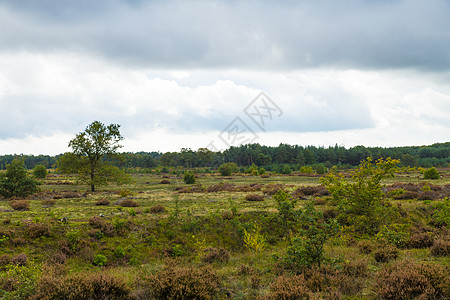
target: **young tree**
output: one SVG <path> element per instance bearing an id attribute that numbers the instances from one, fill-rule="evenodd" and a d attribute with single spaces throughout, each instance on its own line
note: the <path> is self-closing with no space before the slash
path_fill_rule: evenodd
<path id="1" fill-rule="evenodd" d="M 23 161 L 15 159 L 7 167 L 6 174 L 0 174 L 0 195 L 6 198 L 10 198 L 15 196 L 20 197 L 25 197 L 38 191 L 39 191 L 38 182 L 27 174 Z"/>
<path id="2" fill-rule="evenodd" d="M 69 142 L 69 146 L 73 151 L 65 154 L 58 160 L 59 171 L 66 173 L 75 173 L 79 175 L 79 180 L 91 186 L 91 191 L 95 191 L 95 185 L 105 185 L 109 182 L 123 183 L 128 181 L 128 177 L 120 170 L 116 167 L 112 166 L 102 159 L 107 156 L 112 157 L 118 155 L 117 150 L 122 146 L 118 144 L 123 138 L 119 131 L 120 124 L 111 124 L 107 126 L 98 121 L 95 121 L 86 127 L 84 132 L 77 134 L 76 137 Z"/>
<path id="3" fill-rule="evenodd" d="M 391 221 L 390 208 L 382 203 L 385 195 L 382 189 L 383 186 L 381 182 L 384 178 L 393 177 L 397 170 L 397 166 L 400 162 L 399 160 L 388 158 L 386 160 L 380 159 L 374 162 L 370 156 L 366 160 L 362 161 L 358 168 L 352 172 L 352 178 L 350 181 L 341 174 L 337 175 L 331 173 L 320 179 L 321 183 L 328 189 L 334 200 L 338 204 L 339 212 L 338 219 L 342 225 L 347 226 L 358 232 L 372 234 L 377 233 L 382 225 Z"/>

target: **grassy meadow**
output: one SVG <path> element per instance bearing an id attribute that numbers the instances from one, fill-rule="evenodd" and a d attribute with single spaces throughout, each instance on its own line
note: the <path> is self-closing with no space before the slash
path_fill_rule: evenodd
<path id="1" fill-rule="evenodd" d="M 383 190 L 389 198 L 382 205 L 392 208 L 396 218 L 386 221 L 376 234 L 360 232 L 350 225 L 340 225 L 337 231 L 326 236 L 321 245 L 323 257 L 306 264 L 297 254 L 304 250 L 293 246 L 296 237 L 305 240 L 304 232 L 317 224 L 329 224 L 339 216 L 339 206 L 320 182 L 320 176 L 302 174 L 259 176 L 236 174 L 227 178 L 216 174 L 196 174 L 196 184 L 186 185 L 180 175 L 133 174 L 133 183 L 121 186 L 111 185 L 100 187 L 97 192 L 89 192 L 87 186 L 76 184 L 75 178 L 52 173 L 42 180 L 41 191 L 25 199 L 0 200 L 0 296 L 4 299 L 305 299 L 400 299 L 419 297 L 423 299 L 446 299 L 449 295 L 450 241 L 448 230 L 448 204 L 444 199 L 450 195 L 450 169 L 440 169 L 441 179 L 424 181 L 422 173 L 411 170 L 385 180 Z M 314 213 L 320 212 L 311 224 L 281 215 L 275 192 L 281 189 L 297 200 L 290 209 L 304 211 L 308 203 L 313 203 Z M 317 225 L 320 232 L 325 226 Z"/>

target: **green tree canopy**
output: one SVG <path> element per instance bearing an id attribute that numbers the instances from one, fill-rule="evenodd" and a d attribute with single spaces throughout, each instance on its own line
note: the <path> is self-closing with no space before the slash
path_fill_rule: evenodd
<path id="1" fill-rule="evenodd" d="M 6 198 L 17 197 L 25 197 L 38 191 L 39 191 L 38 182 L 32 178 L 28 175 L 23 161 L 15 159 L 5 168 L 7 169 L 5 174 L 0 174 L 0 195 Z"/>
<path id="2" fill-rule="evenodd" d="M 105 185 L 109 182 L 124 183 L 130 179 L 120 169 L 109 164 L 102 159 L 107 156 L 111 157 L 118 156 L 117 150 L 122 147 L 119 143 L 123 138 L 119 131 L 120 124 L 111 124 L 107 126 L 98 121 L 93 121 L 85 130 L 76 135 L 76 137 L 69 142 L 69 146 L 74 151 L 64 154 L 58 161 L 58 170 L 63 173 L 78 174 L 80 181 L 90 185 L 91 191 L 95 191 L 95 186 L 101 185 Z"/>

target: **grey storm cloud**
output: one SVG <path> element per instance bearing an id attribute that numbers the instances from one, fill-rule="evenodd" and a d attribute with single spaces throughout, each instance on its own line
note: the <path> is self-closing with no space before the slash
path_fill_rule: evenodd
<path id="1" fill-rule="evenodd" d="M 450 5 L 448 1 L 394 0 L 377 1 L 365 0 L 321 1 L 176 1 L 98 0 L 94 1 L 42 0 L 7 1 L 0 0 L 0 52 L 29 51 L 79 51 L 89 53 L 121 64 L 144 67 L 161 68 L 204 68 L 292 69 L 320 67 L 374 69 L 410 68 L 422 70 L 447 70 L 450 66 L 450 17 Z"/>

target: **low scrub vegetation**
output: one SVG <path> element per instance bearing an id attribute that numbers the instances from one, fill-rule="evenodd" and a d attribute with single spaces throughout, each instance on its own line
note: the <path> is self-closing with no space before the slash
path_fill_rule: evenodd
<path id="1" fill-rule="evenodd" d="M 13 197 L 0 200 L 0 298 L 5 299 L 444 299 L 449 296 L 449 219 L 450 171 L 439 168 L 440 180 L 425 180 L 418 170 L 405 171 L 397 166 L 397 161 L 388 159 L 375 161 L 369 159 L 353 170 L 326 167 L 331 172 L 321 177 L 315 173 L 299 173 L 300 166 L 291 168 L 292 174 L 280 175 L 266 169 L 270 177 L 255 176 L 263 171 L 255 166 L 234 171 L 231 177 L 211 170 L 195 171 L 196 184 L 184 184 L 185 169 L 166 167 L 168 184 L 161 184 L 162 174 L 137 173 L 132 175 L 134 184 L 119 187 L 113 184 L 98 188 L 93 192 L 78 184 L 69 176 L 48 175 L 46 181 L 74 182 L 69 185 L 43 183 L 39 192 L 27 196 Z M 14 210 L 11 202 L 26 203 L 27 210 Z"/>

